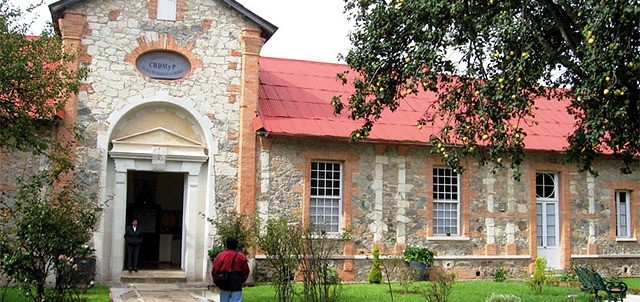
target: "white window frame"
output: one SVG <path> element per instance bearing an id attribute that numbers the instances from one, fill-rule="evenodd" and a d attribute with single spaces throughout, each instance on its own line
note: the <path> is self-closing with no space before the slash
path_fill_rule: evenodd
<path id="1" fill-rule="evenodd" d="M 157 0 L 157 11 L 156 18 L 159 20 L 176 21 L 177 17 L 177 0 Z"/>
<path id="2" fill-rule="evenodd" d="M 433 200 L 432 219 L 433 227 L 432 225 L 433 236 L 460 236 L 461 234 L 460 208 L 461 200 L 461 175 L 446 167 L 433 167 L 432 172 L 432 185 L 433 191 L 432 196 Z M 455 186 L 455 191 L 440 191 L 438 186 Z M 440 180 L 447 178 L 455 178 L 455 182 L 449 183 L 441 183 Z M 452 212 L 453 209 L 455 212 L 455 217 L 445 217 L 447 212 Z M 450 171 L 451 175 L 439 174 L 445 171 Z M 446 208 L 444 209 L 438 209 L 439 204 Z M 455 219 L 455 223 L 446 223 L 451 221 Z M 443 221 L 444 225 L 440 225 L 439 221 Z M 450 229 L 455 227 L 455 232 Z"/>
<path id="3" fill-rule="evenodd" d="M 554 221 L 555 231 L 553 235 L 555 239 L 554 243 L 558 243 L 559 229 L 559 209 L 556 207 L 559 207 L 559 178 L 558 173 L 554 172 L 542 171 L 536 171 L 535 187 L 536 197 L 536 202 L 554 202 L 556 209 L 556 216 Z M 549 186 L 545 183 L 538 183 L 538 174 L 545 174 L 553 176 L 553 189 L 552 196 L 549 197 L 545 196 L 538 196 L 538 186 Z M 544 209 L 543 213 L 539 214 L 537 209 L 536 212 L 536 238 L 538 248 L 544 244 L 549 242 L 548 238 L 550 234 L 548 234 L 546 230 L 543 230 L 542 235 L 539 230 L 541 217 L 538 216 L 546 214 L 546 209 Z M 548 237 L 543 240 L 539 240 L 544 236 Z"/>
<path id="4" fill-rule="evenodd" d="M 628 190 L 616 190 L 615 193 L 616 236 L 618 238 L 631 238 L 631 202 L 630 198 L 631 192 Z"/>
<path id="5" fill-rule="evenodd" d="M 309 224 L 317 231 L 325 231 L 327 234 L 334 235 L 340 234 L 342 228 L 343 194 L 344 163 L 337 161 L 311 160 L 310 176 Z M 327 177 L 326 174 L 329 170 L 335 173 L 335 168 L 330 170 L 325 167 L 322 171 L 319 167 L 322 164 L 338 165 L 340 172 L 337 180 L 339 182 L 337 188 L 333 184 L 328 187 L 326 181 L 336 181 L 334 177 Z M 327 217 L 331 218 L 337 217 L 336 221 L 326 221 Z M 331 205 L 326 205 L 327 202 L 337 202 L 337 206 Z M 317 219 L 322 219 L 323 216 L 326 220 L 320 225 Z M 318 205 L 322 200 L 326 203 L 324 205 Z M 321 172 L 325 173 L 324 177 L 319 176 Z M 324 181 L 324 185 L 320 186 L 320 181 Z M 315 163 L 318 167 L 314 170 Z M 331 212 L 327 214 L 327 208 Z M 315 187 L 313 181 L 316 180 Z M 329 189 L 331 194 L 327 194 Z M 318 214 L 322 210 L 323 214 Z M 316 172 L 315 178 L 314 171 Z"/>

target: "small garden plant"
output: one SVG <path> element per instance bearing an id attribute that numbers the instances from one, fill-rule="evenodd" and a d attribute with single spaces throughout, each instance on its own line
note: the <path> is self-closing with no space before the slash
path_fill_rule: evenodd
<path id="1" fill-rule="evenodd" d="M 368 282 L 371 283 L 375 284 L 379 284 L 382 282 L 382 278 L 381 263 L 379 256 L 379 248 L 378 246 L 374 246 L 373 251 L 373 256 L 372 267 L 369 273 L 368 278 Z"/>
<path id="2" fill-rule="evenodd" d="M 453 290 L 453 285 L 455 281 L 456 275 L 455 273 L 447 274 L 443 273 L 439 273 L 435 278 L 436 279 L 429 282 L 425 283 L 425 288 L 423 292 L 423 296 L 427 302 L 445 302 L 449 301 L 449 297 Z"/>
<path id="3" fill-rule="evenodd" d="M 506 279 L 507 272 L 506 271 L 504 268 L 501 267 L 497 269 L 496 270 L 493 275 L 494 277 L 494 281 L 497 282 L 504 282 Z"/>
<path id="4" fill-rule="evenodd" d="M 542 293 L 543 287 L 547 281 L 547 262 L 545 258 L 538 257 L 535 263 L 535 269 L 534 273 L 532 277 L 527 279 L 526 281 L 529 287 L 537 293 L 539 294 Z"/>

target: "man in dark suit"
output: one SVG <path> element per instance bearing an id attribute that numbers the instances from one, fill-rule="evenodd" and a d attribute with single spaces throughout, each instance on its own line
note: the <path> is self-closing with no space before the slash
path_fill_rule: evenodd
<path id="1" fill-rule="evenodd" d="M 127 264 L 129 273 L 133 271 L 138 272 L 138 262 L 140 247 L 143 237 L 143 233 L 142 228 L 138 226 L 138 222 L 136 218 L 133 218 L 131 223 L 132 224 L 126 227 L 124 238 L 125 239 L 127 254 Z"/>

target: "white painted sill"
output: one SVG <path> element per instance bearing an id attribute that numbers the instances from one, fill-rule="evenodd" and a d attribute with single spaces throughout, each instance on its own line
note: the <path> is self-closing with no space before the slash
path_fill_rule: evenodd
<path id="1" fill-rule="evenodd" d="M 462 236 L 434 236 L 430 237 L 425 238 L 429 241 L 469 241 L 470 239 L 470 237 Z"/>
<path id="2" fill-rule="evenodd" d="M 631 237 L 618 237 L 620 238 L 616 238 L 616 242 L 636 242 L 638 241 L 637 238 Z"/>

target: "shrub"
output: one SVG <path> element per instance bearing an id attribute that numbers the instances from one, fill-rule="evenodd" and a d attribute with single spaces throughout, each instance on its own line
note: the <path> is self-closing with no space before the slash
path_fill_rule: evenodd
<path id="1" fill-rule="evenodd" d="M 211 261 L 214 261 L 215 257 L 220 253 L 225 250 L 225 247 L 222 245 L 216 245 L 209 249 L 208 251 L 208 255 Z"/>
<path id="2" fill-rule="evenodd" d="M 425 247 L 407 247 L 404 251 L 404 259 L 407 261 L 415 261 L 423 263 L 428 267 L 430 267 L 433 265 L 434 257 L 434 253 Z"/>
<path id="3" fill-rule="evenodd" d="M 93 277 L 92 272 L 83 272 L 79 263 L 93 258 L 93 250 L 90 245 L 94 228 L 104 206 L 84 195 L 87 183 L 75 176 L 66 184 L 58 182 L 58 178 L 65 169 L 56 171 L 57 163 L 53 162 L 50 167 L 31 177 L 21 179 L 15 199 L 0 193 L 0 256 L 0 270 L 7 280 L 16 284 L 24 290 L 24 295 L 36 301 L 69 301 L 74 289 L 87 286 L 87 284 L 79 284 L 83 273 L 88 274 L 88 279 Z M 55 288 L 46 287 L 47 276 L 55 274 Z"/>
<path id="4" fill-rule="evenodd" d="M 452 291 L 454 282 L 456 277 L 455 273 L 447 274 L 441 273 L 436 276 L 435 280 L 429 282 L 425 282 L 426 286 L 425 290 L 423 291 L 423 295 L 427 302 L 447 302 L 448 298 Z"/>
<path id="5" fill-rule="evenodd" d="M 379 250 L 378 246 L 374 246 L 373 252 L 373 256 L 372 267 L 368 276 L 368 279 L 369 283 L 380 284 L 382 281 L 382 279 L 381 262 L 379 258 Z"/>
<path id="6" fill-rule="evenodd" d="M 519 302 L 523 301 L 519 297 L 512 294 L 498 294 L 492 293 L 491 296 L 486 299 L 485 302 Z"/>
<path id="7" fill-rule="evenodd" d="M 272 285 L 276 290 L 276 297 L 278 302 L 288 302 L 293 301 L 295 292 L 293 286 L 295 270 L 299 262 L 297 252 L 301 249 L 302 239 L 301 228 L 299 224 L 291 224 L 287 221 L 281 218 L 273 218 L 268 220 L 264 226 L 264 231 L 258 237 L 259 246 L 265 253 L 267 260 L 274 269 L 272 280 Z"/>
<path id="8" fill-rule="evenodd" d="M 408 267 L 404 266 L 402 267 L 398 267 L 394 268 L 394 271 L 396 271 L 396 278 L 401 287 L 404 294 L 408 294 L 410 292 L 410 288 L 415 280 L 417 279 L 416 272 Z"/>
<path id="9" fill-rule="evenodd" d="M 544 284 L 546 284 L 547 278 L 547 270 L 546 266 L 547 262 L 545 258 L 537 257 L 535 264 L 535 270 L 533 276 L 527 279 L 526 281 L 529 287 L 537 293 L 539 294 L 542 292 Z"/>
<path id="10" fill-rule="evenodd" d="M 294 253 L 302 259 L 299 268 L 302 279 L 302 300 L 309 302 L 335 302 L 340 300 L 341 289 L 340 279 L 335 269 L 330 264 L 333 255 L 342 241 L 331 238 L 325 231 L 318 231 L 312 226 L 302 227 L 300 249 Z"/>
<path id="11" fill-rule="evenodd" d="M 331 266 L 327 266 L 325 270 L 324 278 L 324 283 L 327 285 L 336 285 L 341 282 L 341 280 L 338 273 L 336 268 Z"/>
<path id="12" fill-rule="evenodd" d="M 501 267 L 497 269 L 496 270 L 494 273 L 494 281 L 497 282 L 504 282 L 506 279 L 506 275 L 507 273 L 505 269 Z"/>
<path id="13" fill-rule="evenodd" d="M 248 253 L 248 249 L 256 246 L 257 220 L 248 215 L 235 212 L 230 212 L 228 213 L 223 213 L 215 219 L 207 218 L 207 221 L 215 227 L 216 231 L 216 238 L 214 238 L 213 249 L 217 246 L 225 246 L 225 242 L 227 238 L 233 236 L 239 240 L 238 250 L 246 254 Z"/>

